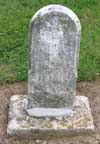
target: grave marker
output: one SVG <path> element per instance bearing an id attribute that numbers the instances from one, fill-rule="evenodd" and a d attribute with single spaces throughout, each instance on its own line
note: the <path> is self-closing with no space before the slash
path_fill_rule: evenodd
<path id="1" fill-rule="evenodd" d="M 70 10 L 64 7 L 58 6 L 49 6 L 42 9 L 35 14 L 32 19 L 30 25 L 30 62 L 28 91 L 29 97 L 29 108 L 43 107 L 48 108 L 63 108 L 67 107 L 72 108 L 74 102 L 76 90 L 77 69 L 78 53 L 79 52 L 80 36 L 81 26 L 79 21 L 76 15 Z"/>
<path id="2" fill-rule="evenodd" d="M 50 5 L 41 9 L 35 14 L 31 20 L 30 25 L 30 41 L 29 58 L 30 58 L 29 62 L 28 85 L 28 95 L 16 95 L 11 97 L 9 115 L 9 121 L 7 131 L 8 136 L 12 136 L 24 138 L 24 137 L 29 138 L 29 137 L 36 138 L 42 138 L 54 136 L 54 137 L 82 135 L 93 134 L 94 132 L 94 126 L 90 108 L 89 105 L 88 98 L 84 96 L 76 96 L 77 67 L 79 51 L 80 44 L 80 40 L 81 26 L 79 20 L 75 14 L 69 9 L 63 6 L 57 5 Z"/>

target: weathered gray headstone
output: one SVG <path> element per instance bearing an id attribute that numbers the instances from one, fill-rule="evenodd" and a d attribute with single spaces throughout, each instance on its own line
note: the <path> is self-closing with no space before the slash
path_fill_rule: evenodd
<path id="1" fill-rule="evenodd" d="M 22 97 L 17 95 L 12 97 L 10 104 L 9 123 L 7 131 L 8 135 L 13 136 L 26 136 L 40 137 L 44 135 L 53 136 L 65 136 L 81 134 L 90 134 L 94 132 L 94 127 L 91 113 L 87 97 L 82 96 L 78 97 L 76 94 L 77 67 L 77 65 L 79 52 L 81 27 L 79 20 L 75 14 L 69 9 L 63 6 L 57 5 L 50 5 L 41 9 L 35 14 L 31 20 L 30 25 L 30 43 L 29 56 L 30 60 L 29 62 L 28 85 L 28 96 L 23 95 Z"/>
<path id="2" fill-rule="evenodd" d="M 79 49 L 80 39 L 80 34 L 81 28 L 80 23 L 76 15 L 70 10 L 62 6 L 48 6 L 38 11 L 33 17 L 30 24 L 30 58 L 29 79 L 28 93 L 29 95 L 29 106 L 30 108 L 43 107 L 55 108 L 72 107 L 74 101 L 76 88 L 77 68 L 77 62 Z"/>

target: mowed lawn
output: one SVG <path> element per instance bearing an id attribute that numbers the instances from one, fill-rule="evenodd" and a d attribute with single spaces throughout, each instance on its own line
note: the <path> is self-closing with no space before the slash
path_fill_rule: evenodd
<path id="1" fill-rule="evenodd" d="M 0 83 L 11 83 L 11 82 L 27 80 L 28 74 L 28 39 L 29 23 L 31 18 L 36 11 L 41 8 L 49 4 L 60 4 L 68 7 L 74 11 L 76 13 L 80 20 L 82 27 L 81 44 L 79 61 L 78 70 L 78 80 L 81 81 L 89 81 L 93 80 L 100 79 L 100 0 L 0 0 Z"/>

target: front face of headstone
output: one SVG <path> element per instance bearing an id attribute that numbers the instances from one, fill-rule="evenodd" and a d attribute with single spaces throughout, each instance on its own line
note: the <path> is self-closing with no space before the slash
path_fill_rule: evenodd
<path id="1" fill-rule="evenodd" d="M 29 65 L 30 65 L 28 78 L 28 98 L 29 102 L 28 107 L 31 108 L 36 108 L 40 107 L 45 108 L 57 108 L 72 107 L 75 95 L 76 86 L 77 70 L 77 62 L 79 49 L 80 37 L 80 24 L 78 19 L 76 15 L 70 10 L 69 9 L 62 6 L 56 5 L 52 5 L 44 8 L 38 11 L 32 19 L 30 25 L 30 61 Z"/>

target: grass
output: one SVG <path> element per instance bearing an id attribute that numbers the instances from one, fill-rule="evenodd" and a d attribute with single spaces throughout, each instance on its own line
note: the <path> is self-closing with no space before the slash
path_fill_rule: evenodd
<path id="1" fill-rule="evenodd" d="M 19 81 L 27 80 L 28 66 L 28 29 L 30 20 L 33 15 L 37 10 L 46 5 L 51 4 L 61 4 L 66 6 L 73 10 L 78 16 L 81 22 L 82 28 L 81 45 L 79 62 L 78 71 L 78 80 L 81 81 L 88 81 L 92 80 L 99 79 L 100 67 L 100 14 L 100 1 L 98 0 L 4 0 L 0 0 L 0 83 L 12 82 Z"/>

